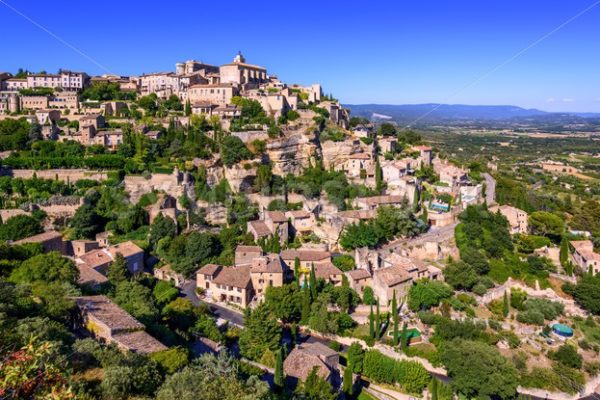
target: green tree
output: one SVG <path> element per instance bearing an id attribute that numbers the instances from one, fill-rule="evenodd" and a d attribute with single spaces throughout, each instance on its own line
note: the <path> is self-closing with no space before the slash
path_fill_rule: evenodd
<path id="1" fill-rule="evenodd" d="M 504 292 L 503 301 L 503 306 L 502 310 L 503 316 L 506 318 L 508 316 L 510 309 L 510 305 L 508 295 L 506 291 Z"/>
<path id="2" fill-rule="evenodd" d="M 0 241 L 14 240 L 18 240 L 41 233 L 43 229 L 39 221 L 32 217 L 27 215 L 16 215 L 0 225 Z"/>
<path id="3" fill-rule="evenodd" d="M 222 140 L 221 147 L 221 160 L 225 166 L 230 167 L 244 160 L 251 159 L 253 155 L 239 137 L 235 136 L 227 136 Z"/>
<path id="4" fill-rule="evenodd" d="M 171 375 L 188 365 L 189 361 L 189 352 L 185 349 L 181 347 L 174 347 L 165 350 L 153 353 L 150 356 L 150 358 L 157 362 L 163 371 L 167 374 Z"/>
<path id="5" fill-rule="evenodd" d="M 109 265 L 108 270 L 107 277 L 112 284 L 116 285 L 123 281 L 127 280 L 130 274 L 126 260 L 120 252 L 118 252 L 115 257 L 115 260 Z"/>
<path id="6" fill-rule="evenodd" d="M 314 301 L 316 300 L 318 293 L 317 281 L 314 264 L 312 264 L 311 267 L 309 278 L 309 284 L 311 296 L 311 300 Z"/>
<path id="7" fill-rule="evenodd" d="M 344 394 L 350 398 L 352 398 L 353 394 L 353 374 L 352 372 L 353 368 L 351 364 L 348 364 L 344 371 L 343 378 L 343 383 L 342 390 Z"/>
<path id="8" fill-rule="evenodd" d="M 550 354 L 550 357 L 558 362 L 565 367 L 579 369 L 582 367 L 582 355 L 578 354 L 577 349 L 573 346 L 569 344 L 563 344 L 554 352 Z"/>
<path id="9" fill-rule="evenodd" d="M 70 221 L 70 225 L 73 229 L 73 237 L 77 239 L 93 239 L 98 232 L 102 229 L 102 217 L 98 214 L 93 206 L 89 204 L 84 204 L 79 207 Z"/>
<path id="10" fill-rule="evenodd" d="M 150 289 L 139 283 L 132 281 L 123 281 L 116 286 L 114 301 L 126 311 L 146 325 L 155 321 L 158 317 L 159 311 L 156 306 Z"/>
<path id="11" fill-rule="evenodd" d="M 369 328 L 370 336 L 371 338 L 375 338 L 375 323 L 373 310 L 373 306 L 371 303 L 370 307 L 369 322 Z"/>
<path id="12" fill-rule="evenodd" d="M 162 214 L 158 214 L 154 220 L 150 228 L 149 242 L 151 247 L 155 250 L 159 241 L 165 237 L 174 238 L 177 232 L 177 228 L 175 222 L 169 217 L 163 216 Z"/>
<path id="13" fill-rule="evenodd" d="M 308 400 L 334 400 L 337 398 L 337 394 L 333 392 L 333 389 L 329 382 L 319 376 L 317 372 L 319 368 L 314 367 L 307 377 L 305 382 L 296 389 Z"/>
<path id="14" fill-rule="evenodd" d="M 280 348 L 277 352 L 277 356 L 275 366 L 274 380 L 274 384 L 278 391 L 282 391 L 285 386 L 285 379 L 283 369 L 283 352 Z"/>
<path id="15" fill-rule="evenodd" d="M 516 394 L 516 390 L 519 380 L 519 375 L 513 364 L 503 357 L 496 348 L 481 342 L 456 339 L 445 343 L 441 355 L 441 359 L 452 379 L 451 384 L 454 390 L 468 397 L 487 398 L 511 398 Z"/>
<path id="16" fill-rule="evenodd" d="M 529 226 L 532 233 L 537 235 L 546 236 L 556 241 L 560 240 L 565 230 L 565 224 L 563 219 L 557 215 L 550 212 L 542 211 L 535 211 L 529 215 Z"/>
<path id="17" fill-rule="evenodd" d="M 396 291 L 395 290 L 393 294 L 392 305 L 392 309 L 391 309 L 393 321 L 393 341 L 394 345 L 398 345 L 398 327 L 399 323 L 398 316 L 398 311 L 396 295 Z"/>
<path id="18" fill-rule="evenodd" d="M 409 289 L 408 298 L 408 307 L 414 311 L 431 309 L 429 308 L 439 305 L 441 300 L 449 298 L 453 295 L 453 291 L 451 287 L 445 283 L 440 281 L 420 280 Z"/>
<path id="19" fill-rule="evenodd" d="M 360 344 L 355 342 L 350 345 L 346 354 L 348 362 L 348 365 L 352 367 L 353 372 L 359 374 L 362 372 L 364 355 L 364 350 Z"/>
<path id="20" fill-rule="evenodd" d="M 560 262 L 563 267 L 567 265 L 569 254 L 569 248 L 568 239 L 564 235 L 561 240 L 560 247 L 560 251 L 559 256 Z"/>
<path id="21" fill-rule="evenodd" d="M 300 277 L 300 268 L 301 266 L 299 257 L 295 257 L 294 262 L 294 276 L 297 282 L 299 283 Z"/>
<path id="22" fill-rule="evenodd" d="M 78 281 L 79 271 L 74 262 L 64 257 L 57 251 L 53 251 L 48 253 L 34 256 L 22 262 L 18 267 L 14 269 L 10 277 L 11 281 L 17 283 L 32 283 L 37 281 L 50 282 L 64 282 L 74 284 Z"/>
<path id="23" fill-rule="evenodd" d="M 240 351 L 242 355 L 252 360 L 259 360 L 266 350 L 276 351 L 279 347 L 281 336 L 281 329 L 276 319 L 265 304 L 262 303 L 252 311 L 247 312 L 245 320 L 245 327 L 240 336 L 239 341 Z"/>
<path id="24" fill-rule="evenodd" d="M 408 347 L 410 339 L 408 336 L 407 329 L 407 324 L 405 321 L 403 324 L 401 336 L 401 343 L 400 341 L 401 349 L 404 353 Z"/>

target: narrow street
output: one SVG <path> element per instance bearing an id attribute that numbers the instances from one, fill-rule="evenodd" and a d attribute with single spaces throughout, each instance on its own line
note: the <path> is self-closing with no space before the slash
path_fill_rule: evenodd
<path id="1" fill-rule="evenodd" d="M 228 308 L 210 303 L 204 302 L 198 298 L 195 292 L 196 286 L 195 280 L 190 280 L 185 283 L 181 289 L 181 293 L 183 297 L 191 301 L 195 305 L 200 305 L 202 302 L 208 305 L 210 309 L 217 318 L 221 318 L 230 322 L 238 326 L 243 327 L 244 323 L 244 315 L 240 312 L 234 311 Z"/>

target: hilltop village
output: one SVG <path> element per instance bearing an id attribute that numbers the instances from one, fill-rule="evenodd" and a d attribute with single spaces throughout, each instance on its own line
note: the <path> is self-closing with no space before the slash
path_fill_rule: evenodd
<path id="1" fill-rule="evenodd" d="M 526 212 L 509 196 L 496 194 L 499 158 L 491 158 L 486 166 L 458 162 L 417 131 L 354 116 L 318 84 L 288 84 L 238 53 L 229 63 L 218 66 L 192 60 L 176 63 L 174 71 L 126 77 L 69 71 L 0 73 L 0 325 L 1 371 L 15 371 L 41 358 L 47 362 L 0 388 L 0 398 L 34 398 L 33 393 L 60 393 L 63 398 L 89 398 L 397 399 L 410 396 L 433 399 L 538 397 L 572 399 L 592 394 L 600 382 L 600 274 L 600 253 L 597 248 L 592 203 L 588 217 L 566 217 L 543 209 Z M 543 160 L 533 166 L 543 173 L 576 176 L 582 172 L 565 164 Z"/>

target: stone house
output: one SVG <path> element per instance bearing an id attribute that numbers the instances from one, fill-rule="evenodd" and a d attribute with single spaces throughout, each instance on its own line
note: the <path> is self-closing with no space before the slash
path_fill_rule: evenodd
<path id="1" fill-rule="evenodd" d="M 247 227 L 247 231 L 253 235 L 255 241 L 258 241 L 259 239 L 268 237 L 272 235 L 278 234 L 280 239 L 281 243 L 286 243 L 288 239 L 289 233 L 288 220 L 283 212 L 279 211 L 264 211 L 262 220 L 249 221 Z"/>
<path id="2" fill-rule="evenodd" d="M 236 247 L 235 254 L 235 265 L 251 264 L 255 258 L 263 256 L 263 252 L 260 246 L 252 246 L 240 245 Z"/>
<path id="3" fill-rule="evenodd" d="M 314 228 L 316 221 L 315 215 L 313 213 L 303 210 L 297 210 L 295 211 L 287 211 L 285 214 L 290 221 L 291 227 L 295 234 L 308 234 L 312 232 Z"/>
<path id="4" fill-rule="evenodd" d="M 168 349 L 168 348 L 144 331 L 145 326 L 105 296 L 100 295 L 98 296 L 90 296 L 76 297 L 75 301 L 79 311 L 79 317 L 76 323 L 76 328 L 83 327 L 89 331 L 96 339 L 108 343 L 115 343 L 120 349 L 142 353 L 152 353 Z"/>
<path id="5" fill-rule="evenodd" d="M 300 267 L 306 270 L 310 270 L 311 266 L 314 265 L 326 263 L 331 263 L 331 253 L 327 251 L 307 249 L 289 249 L 281 252 L 280 256 L 286 266 L 292 270 L 294 269 L 295 259 L 298 258 L 300 262 Z"/>
<path id="6" fill-rule="evenodd" d="M 592 240 L 580 240 L 576 241 L 571 241 L 570 244 L 574 250 L 571 256 L 572 261 L 585 273 L 591 270 L 594 275 L 600 273 L 600 255 L 594 251 L 594 246 Z"/>
<path id="7" fill-rule="evenodd" d="M 495 212 L 499 211 L 508 221 L 510 229 L 511 234 L 528 234 L 528 214 L 524 211 L 515 207 L 508 205 L 503 205 L 490 208 L 490 211 Z"/>
<path id="8" fill-rule="evenodd" d="M 55 231 L 48 231 L 43 233 L 12 242 L 13 245 L 20 245 L 30 243 L 38 243 L 42 245 L 44 252 L 57 251 L 64 255 L 65 253 L 65 246 L 63 241 L 62 236 L 59 232 Z"/>
<path id="9" fill-rule="evenodd" d="M 313 343 L 308 343 L 298 344 L 290 353 L 284 361 L 283 367 L 285 375 L 290 379 L 294 380 L 294 383 L 305 382 L 309 374 L 316 368 L 318 376 L 326 380 L 336 387 L 339 379 L 339 354 L 323 344 L 318 342 Z"/>
<path id="10" fill-rule="evenodd" d="M 144 250 L 130 241 L 125 242 L 103 248 L 95 249 L 76 258 L 76 263 L 83 267 L 93 269 L 103 274 L 107 273 L 108 267 L 115 259 L 119 252 L 125 259 L 127 263 L 129 271 L 134 274 L 142 271 L 144 267 Z"/>
<path id="11" fill-rule="evenodd" d="M 403 205 L 405 201 L 408 201 L 406 197 L 402 196 L 394 195 L 383 195 L 379 196 L 376 196 L 357 198 L 352 202 L 354 206 L 364 210 L 375 210 L 381 206 L 394 206 L 398 207 Z"/>
<path id="12" fill-rule="evenodd" d="M 197 284 L 197 288 L 203 289 L 207 297 L 211 298 L 215 301 L 219 302 L 236 304 L 245 309 L 252 302 L 253 294 L 252 282 L 250 274 L 250 265 L 233 266 L 229 267 L 213 264 L 208 264 L 198 270 L 196 274 Z"/>
<path id="13" fill-rule="evenodd" d="M 182 274 L 178 273 L 172 269 L 170 265 L 165 265 L 159 268 L 155 268 L 153 272 L 154 277 L 158 279 L 163 281 L 172 282 L 177 287 L 181 287 L 185 282 L 185 278 Z"/>

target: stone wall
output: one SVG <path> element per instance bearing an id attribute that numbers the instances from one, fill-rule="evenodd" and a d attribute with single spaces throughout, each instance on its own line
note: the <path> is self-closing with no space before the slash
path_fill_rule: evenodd
<path id="1" fill-rule="evenodd" d="M 0 171 L 0 176 L 11 176 L 15 178 L 31 179 L 34 174 L 41 179 L 49 179 L 53 180 L 56 179 L 67 182 L 75 182 L 79 180 L 86 179 L 101 181 L 108 179 L 108 174 L 105 172 L 82 169 L 54 169 L 44 170 L 22 169 L 1 168 Z"/>

